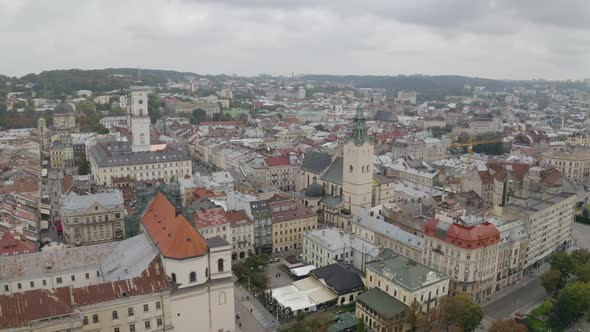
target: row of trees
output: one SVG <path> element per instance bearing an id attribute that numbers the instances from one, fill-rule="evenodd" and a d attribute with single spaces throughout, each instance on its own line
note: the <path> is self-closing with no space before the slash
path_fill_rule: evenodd
<path id="1" fill-rule="evenodd" d="M 584 313 L 588 313 L 590 318 L 590 252 L 586 250 L 576 250 L 571 253 L 563 252 L 553 254 L 550 261 L 551 268 L 540 276 L 542 285 L 548 293 L 552 294 L 554 298 L 554 304 L 551 309 L 549 314 L 550 324 L 555 327 L 564 327 L 569 325 L 581 317 Z M 575 279 L 575 282 L 567 282 Z"/>

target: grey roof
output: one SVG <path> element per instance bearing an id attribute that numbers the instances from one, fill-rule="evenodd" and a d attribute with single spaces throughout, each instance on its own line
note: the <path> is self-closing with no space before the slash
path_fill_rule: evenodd
<path id="1" fill-rule="evenodd" d="M 307 154 L 306 154 L 303 160 L 301 165 L 301 169 L 307 171 L 314 173 L 319 174 L 330 165 L 332 161 L 332 157 L 328 153 L 322 152 L 313 151 Z"/>
<path id="2" fill-rule="evenodd" d="M 373 176 L 376 181 L 380 184 L 384 184 L 394 182 L 394 179 L 383 175 L 379 173 L 375 173 Z"/>
<path id="3" fill-rule="evenodd" d="M 305 196 L 310 197 L 321 197 L 325 196 L 325 191 L 323 186 L 317 183 L 313 183 L 307 187 L 305 190 Z"/>
<path id="4" fill-rule="evenodd" d="M 134 237 L 118 242 L 110 242 L 99 244 L 79 247 L 50 249 L 45 251 L 22 255 L 0 256 L 0 280 L 13 280 L 46 276 L 46 277 L 66 275 L 79 272 L 100 271 L 104 282 L 139 276 L 149 265 L 158 252 L 144 232 L 143 233 Z"/>
<path id="5" fill-rule="evenodd" d="M 56 105 L 54 112 L 56 114 L 62 114 L 73 113 L 74 111 L 73 106 L 68 103 L 64 101 L 63 101 Z"/>
<path id="6" fill-rule="evenodd" d="M 381 216 L 369 216 L 367 209 L 360 209 L 358 215 L 353 222 L 358 225 L 385 236 L 398 241 L 417 250 L 421 250 L 422 246 L 422 238 L 406 231 L 397 226 L 384 221 Z"/>
<path id="7" fill-rule="evenodd" d="M 186 152 L 179 148 L 169 144 L 165 149 L 157 151 L 150 151 L 132 152 L 130 142 L 110 142 L 95 144 L 90 151 L 90 156 L 96 163 L 100 167 L 110 167 L 159 163 L 185 161 L 189 161 L 190 159 Z"/>
<path id="8" fill-rule="evenodd" d="M 108 209 L 124 209 L 124 201 L 122 192 L 116 189 L 110 192 L 99 193 L 87 195 L 79 195 L 72 191 L 66 196 L 61 209 L 61 215 L 64 216 L 78 215 L 83 213 L 95 204 L 98 204 Z"/>
<path id="9" fill-rule="evenodd" d="M 373 288 L 358 296 L 357 300 L 365 304 L 370 308 L 379 314 L 387 319 L 392 319 L 396 315 L 401 313 L 408 309 L 407 305 L 393 297 L 379 288 Z"/>
<path id="10" fill-rule="evenodd" d="M 435 270 L 425 265 L 415 261 L 407 257 L 398 254 L 389 249 L 385 249 L 378 257 L 378 260 L 367 264 L 367 268 L 374 271 L 379 274 L 384 276 L 395 283 L 409 290 L 416 290 L 442 280 L 445 280 L 449 278 L 446 274 Z"/>
<path id="11" fill-rule="evenodd" d="M 336 183 L 334 184 L 342 185 L 343 181 L 343 158 L 339 156 L 334 159 L 334 160 L 330 166 L 330 168 L 325 172 L 321 178 L 321 180 L 331 183 Z"/>
<path id="12" fill-rule="evenodd" d="M 217 236 L 206 240 L 207 243 L 209 248 L 219 247 L 223 246 L 227 246 L 230 245 L 226 240 L 219 236 Z"/>
<path id="13" fill-rule="evenodd" d="M 545 199 L 529 198 L 526 200 L 514 200 L 509 204 L 505 205 L 505 209 L 513 210 L 521 214 L 531 215 L 548 208 L 549 207 L 570 198 L 575 195 L 574 193 L 560 192 L 562 193 L 555 194 L 545 193 Z"/>
<path id="14" fill-rule="evenodd" d="M 320 203 L 322 203 L 331 208 L 336 208 L 342 205 L 342 197 L 340 196 L 326 196 L 320 200 Z"/>
<path id="15" fill-rule="evenodd" d="M 364 289 L 364 285 L 360 276 L 360 272 L 350 265 L 339 263 L 335 263 L 310 271 L 310 274 L 317 279 L 323 279 L 326 285 L 338 295 L 348 294 L 349 293 Z"/>

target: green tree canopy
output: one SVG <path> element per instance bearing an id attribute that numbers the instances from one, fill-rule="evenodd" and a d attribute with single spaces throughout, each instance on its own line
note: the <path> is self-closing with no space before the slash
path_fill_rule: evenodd
<path id="1" fill-rule="evenodd" d="M 469 297 L 465 296 L 446 296 L 441 301 L 439 309 L 441 319 L 447 327 L 454 326 L 460 327 L 466 332 L 474 331 L 479 325 L 483 317 L 483 312 L 480 306 Z"/>
<path id="2" fill-rule="evenodd" d="M 545 289 L 547 293 L 552 294 L 556 293 L 559 288 L 562 279 L 561 272 L 555 269 L 551 269 L 546 271 L 541 275 L 541 283 L 544 289 Z"/>
<path id="3" fill-rule="evenodd" d="M 577 319 L 584 313 L 590 309 L 590 283 L 578 282 L 570 283 L 560 291 L 556 304 L 554 307 L 554 312 L 564 327 L 567 326 Z"/>

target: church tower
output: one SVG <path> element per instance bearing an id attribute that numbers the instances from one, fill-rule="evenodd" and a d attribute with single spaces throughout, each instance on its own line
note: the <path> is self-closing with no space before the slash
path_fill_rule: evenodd
<path id="1" fill-rule="evenodd" d="M 149 88 L 138 82 L 136 86 L 131 86 L 130 101 L 131 105 L 129 111 L 129 118 L 130 128 L 132 135 L 132 152 L 146 151 L 150 151 L 150 119 L 148 109 L 148 96 Z"/>
<path id="2" fill-rule="evenodd" d="M 363 108 L 359 104 L 354 120 L 354 126 L 352 136 L 344 143 L 343 160 L 344 165 L 343 170 L 343 204 L 353 215 L 357 215 L 360 208 L 370 208 L 372 204 L 373 161 L 374 147 L 367 137 L 367 132 Z"/>

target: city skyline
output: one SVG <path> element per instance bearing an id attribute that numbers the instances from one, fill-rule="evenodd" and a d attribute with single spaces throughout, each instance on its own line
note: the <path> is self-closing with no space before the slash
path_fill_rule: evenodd
<path id="1" fill-rule="evenodd" d="M 483 2 L 453 1 L 444 4 L 425 0 L 413 3 L 372 1 L 361 6 L 353 2 L 315 1 L 300 1 L 293 3 L 270 1 L 153 1 L 144 2 L 134 1 L 117 2 L 107 1 L 70 2 L 64 1 L 45 3 L 30 1 L 0 1 L 0 29 L 7 52 L 0 67 L 0 73 L 15 76 L 55 69 L 126 67 L 156 68 L 187 71 L 204 74 L 235 74 L 249 76 L 263 73 L 289 76 L 293 73 L 348 75 L 448 74 L 503 79 L 582 79 L 590 77 L 589 5 L 579 0 L 557 5 L 551 3 L 494 1 Z"/>

